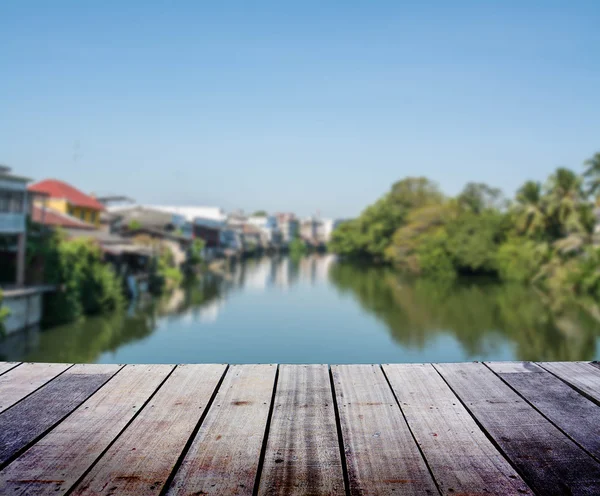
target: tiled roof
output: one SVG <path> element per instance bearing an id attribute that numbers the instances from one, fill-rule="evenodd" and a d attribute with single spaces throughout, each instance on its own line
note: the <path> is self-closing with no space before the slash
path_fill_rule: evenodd
<path id="1" fill-rule="evenodd" d="M 75 229 L 92 230 L 96 230 L 95 226 L 69 215 L 57 211 L 48 207 L 44 209 L 37 205 L 33 205 L 32 220 L 38 223 L 43 223 L 44 225 Z"/>
<path id="2" fill-rule="evenodd" d="M 106 208 L 102 204 L 92 197 L 82 192 L 70 185 L 61 181 L 53 179 L 47 179 L 31 185 L 27 189 L 31 191 L 46 193 L 53 198 L 60 198 L 65 199 L 71 204 L 75 206 L 88 208 L 102 211 Z"/>

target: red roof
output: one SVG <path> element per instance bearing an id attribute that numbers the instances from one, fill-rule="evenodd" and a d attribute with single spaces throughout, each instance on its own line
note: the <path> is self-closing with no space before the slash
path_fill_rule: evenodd
<path id="1" fill-rule="evenodd" d="M 73 229 L 94 230 L 96 229 L 94 225 L 88 223 L 69 215 L 57 211 L 47 207 L 44 209 L 40 206 L 33 204 L 32 220 L 35 222 L 50 226 L 54 226 Z"/>
<path id="2" fill-rule="evenodd" d="M 102 211 L 106 208 L 102 204 L 92 197 L 82 192 L 70 185 L 61 181 L 53 179 L 47 179 L 31 185 L 27 188 L 30 191 L 42 193 L 46 193 L 51 197 L 65 199 L 71 204 L 75 206 L 88 208 Z"/>

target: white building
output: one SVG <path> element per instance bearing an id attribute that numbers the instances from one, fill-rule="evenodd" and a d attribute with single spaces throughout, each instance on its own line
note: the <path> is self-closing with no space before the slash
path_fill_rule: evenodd
<path id="1" fill-rule="evenodd" d="M 281 240 L 281 234 L 277 224 L 277 220 L 275 216 L 250 216 L 247 221 L 248 224 L 255 227 L 260 230 L 265 237 L 269 243 L 279 243 Z"/>
<path id="2" fill-rule="evenodd" d="M 331 238 L 333 232 L 339 225 L 343 221 L 340 219 L 322 219 L 320 224 L 318 227 L 318 239 L 324 242 L 329 242 Z"/>

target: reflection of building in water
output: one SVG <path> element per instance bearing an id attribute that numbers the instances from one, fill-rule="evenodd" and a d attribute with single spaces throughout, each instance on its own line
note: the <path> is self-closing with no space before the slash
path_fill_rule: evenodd
<path id="1" fill-rule="evenodd" d="M 283 288 L 288 288 L 290 285 L 290 262 L 289 258 L 284 258 L 274 261 L 275 271 L 275 286 Z"/>
<path id="2" fill-rule="evenodd" d="M 245 271 L 243 285 L 244 288 L 263 290 L 267 288 L 272 283 L 272 267 L 273 259 L 267 257 L 263 257 L 254 264 L 246 266 Z"/>
<path id="3" fill-rule="evenodd" d="M 207 304 L 202 306 L 196 310 L 195 314 L 200 322 L 205 323 L 211 323 L 216 321 L 221 310 L 225 305 L 225 299 L 216 299 Z"/>
<path id="4" fill-rule="evenodd" d="M 327 281 L 329 269 L 336 258 L 332 255 L 318 255 L 314 254 L 295 260 L 288 257 L 265 257 L 236 264 L 227 278 L 227 287 L 260 290 L 264 290 L 272 286 L 279 288 L 288 288 L 299 282 L 307 282 L 311 284 Z"/>

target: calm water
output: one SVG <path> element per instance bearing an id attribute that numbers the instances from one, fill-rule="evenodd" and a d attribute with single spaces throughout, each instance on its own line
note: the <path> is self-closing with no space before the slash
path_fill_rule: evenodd
<path id="1" fill-rule="evenodd" d="M 359 267 L 335 262 L 333 256 L 309 256 L 296 262 L 286 257 L 251 260 L 237 266 L 225 277 L 212 277 L 160 300 L 147 302 L 122 313 L 46 330 L 24 333 L 0 341 L 0 360 L 123 363 L 186 363 L 209 362 L 249 363 L 273 362 L 286 363 L 370 363 L 493 360 L 591 360 L 600 358 L 600 325 L 581 309 L 555 315 L 534 291 L 522 288 L 480 283 L 463 284 L 450 287 L 424 281 L 409 284 L 391 270 Z"/>

